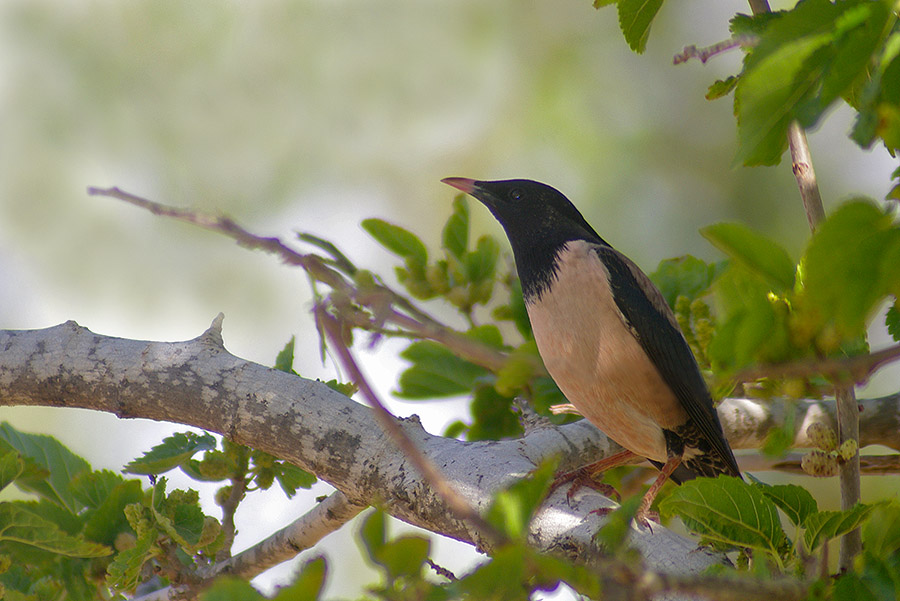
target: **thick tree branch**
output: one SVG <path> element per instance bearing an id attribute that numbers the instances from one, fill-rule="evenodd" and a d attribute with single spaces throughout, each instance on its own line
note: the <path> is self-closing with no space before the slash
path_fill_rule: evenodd
<path id="1" fill-rule="evenodd" d="M 86 408 L 113 413 L 124 418 L 144 418 L 185 424 L 224 434 L 238 444 L 250 445 L 309 470 L 344 493 L 352 505 L 367 505 L 377 498 L 395 518 L 488 549 L 487 541 L 452 513 L 375 422 L 372 411 L 321 384 L 246 361 L 229 354 L 222 345 L 220 316 L 209 331 L 192 341 L 170 343 L 136 341 L 100 336 L 72 322 L 43 330 L 0 332 L 0 405 L 31 405 Z M 414 417 L 396 422 L 473 508 L 483 513 L 495 492 L 521 478 L 547 457 L 589 454 L 597 458 L 616 449 L 587 422 L 535 429 L 521 440 L 466 442 L 429 435 Z M 530 541 L 539 549 L 603 565 L 591 539 L 603 520 L 591 511 L 612 503 L 593 491 L 582 491 L 568 505 L 564 489 L 558 491 L 544 504 L 532 523 Z M 724 559 L 697 547 L 695 543 L 660 527 L 631 531 L 631 543 L 642 554 L 649 569 L 663 573 L 696 573 Z"/>

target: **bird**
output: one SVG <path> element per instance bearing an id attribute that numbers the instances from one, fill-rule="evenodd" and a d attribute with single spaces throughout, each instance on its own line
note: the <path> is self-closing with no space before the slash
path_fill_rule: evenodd
<path id="1" fill-rule="evenodd" d="M 651 503 L 668 478 L 679 484 L 696 476 L 714 477 L 723 474 L 740 478 L 740 470 L 724 433 L 699 366 L 662 293 L 633 261 L 604 241 L 566 196 L 549 185 L 526 179 L 483 181 L 452 176 L 441 181 L 481 201 L 500 223 L 509 239 L 536 345 L 547 371 L 576 411 L 626 450 L 584 467 L 593 478 L 611 467 L 633 462 L 635 456 L 648 459 L 660 472 L 638 505 L 634 520 L 649 525 Z"/>

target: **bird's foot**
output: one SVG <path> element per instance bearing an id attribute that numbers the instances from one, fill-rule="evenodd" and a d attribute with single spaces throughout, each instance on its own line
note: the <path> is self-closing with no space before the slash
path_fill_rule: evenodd
<path id="1" fill-rule="evenodd" d="M 652 532 L 652 523 L 661 524 L 661 519 L 658 512 L 646 510 L 645 512 L 640 510 L 634 515 L 633 520 L 638 527 L 644 527 L 648 529 Z M 606 516 L 619 508 L 611 507 L 605 507 L 592 510 L 590 513 L 603 517 Z"/>
<path id="2" fill-rule="evenodd" d="M 597 472 L 591 469 L 591 466 L 583 466 L 583 467 L 558 475 L 554 480 L 550 488 L 551 492 L 566 484 L 570 485 L 566 495 L 567 501 L 571 504 L 575 494 L 583 487 L 588 487 L 608 497 L 620 501 L 620 496 L 617 490 L 613 487 L 596 479 L 602 472 Z"/>

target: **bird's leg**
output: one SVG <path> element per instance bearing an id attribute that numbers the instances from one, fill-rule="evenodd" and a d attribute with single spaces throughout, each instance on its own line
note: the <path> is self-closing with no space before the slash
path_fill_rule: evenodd
<path id="1" fill-rule="evenodd" d="M 572 483 L 567 493 L 567 499 L 570 503 L 574 495 L 583 485 L 589 487 L 608 497 L 613 497 L 617 500 L 621 497 L 616 490 L 610 485 L 600 482 L 596 478 L 609 469 L 630 463 L 637 456 L 630 451 L 625 450 L 598 461 L 559 475 L 555 478 L 551 486 L 551 492 L 564 484 Z"/>
<path id="2" fill-rule="evenodd" d="M 658 522 L 658 516 L 654 516 L 650 509 L 653 502 L 659 491 L 671 475 L 682 462 L 682 456 L 670 456 L 661 469 L 656 479 L 645 494 L 641 501 L 634 518 L 637 523 L 648 526 L 651 519 Z"/>

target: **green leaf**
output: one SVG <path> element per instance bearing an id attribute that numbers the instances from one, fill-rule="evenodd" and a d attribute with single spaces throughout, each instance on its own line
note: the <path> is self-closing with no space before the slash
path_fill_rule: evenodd
<path id="1" fill-rule="evenodd" d="M 105 546 L 84 540 L 80 537 L 70 536 L 63 531 L 54 523 L 26 509 L 22 504 L 3 501 L 0 505 L 0 542 L 5 541 L 16 542 L 68 557 L 103 557 L 111 554 L 112 550 Z"/>
<path id="2" fill-rule="evenodd" d="M 868 521 L 863 525 L 861 533 L 864 547 L 868 552 L 875 556 L 887 557 L 896 554 L 900 549 L 900 504 L 895 500 L 889 503 L 880 505 L 874 508 Z"/>
<path id="3" fill-rule="evenodd" d="M 708 263 L 689 255 L 676 258 L 666 259 L 660 262 L 655 271 L 649 276 L 654 283 L 659 288 L 670 307 L 674 308 L 676 299 L 681 295 L 693 300 L 702 295 L 709 289 L 714 279 L 720 275 L 726 266 L 725 262 Z"/>
<path id="4" fill-rule="evenodd" d="M 721 476 L 715 478 L 700 478 L 684 483 L 660 503 L 660 510 L 670 515 L 678 515 L 689 529 L 712 540 L 730 545 L 759 549 L 767 552 L 777 559 L 779 550 L 785 542 L 786 536 L 781 527 L 776 506 L 755 487 L 733 477 Z"/>
<path id="5" fill-rule="evenodd" d="M 290 499 L 295 493 L 298 488 L 309 489 L 317 482 L 317 477 L 313 474 L 286 461 L 278 463 L 278 469 L 275 477 L 284 492 Z"/>
<path id="6" fill-rule="evenodd" d="M 631 531 L 631 523 L 643 499 L 640 495 L 635 495 L 624 500 L 616 510 L 608 514 L 606 523 L 599 529 L 594 538 L 601 544 L 607 553 L 614 554 L 625 548 Z"/>
<path id="7" fill-rule="evenodd" d="M 497 349 L 503 349 L 504 346 L 502 334 L 499 328 L 493 324 L 483 324 L 485 325 L 475 326 L 464 333 L 467 337 L 473 339 Z"/>
<path id="8" fill-rule="evenodd" d="M 646 48 L 649 32 L 652 22 L 662 5 L 664 0 L 618 0 L 617 6 L 618 10 L 619 24 L 625 38 L 632 50 L 637 53 L 643 53 Z"/>
<path id="9" fill-rule="evenodd" d="M 72 482 L 72 493 L 79 502 L 89 508 L 98 508 L 108 497 L 114 488 L 124 483 L 125 479 L 110 470 L 83 472 L 74 478 Z"/>
<path id="10" fill-rule="evenodd" d="M 211 433 L 205 433 L 201 435 L 191 432 L 177 433 L 164 439 L 160 444 L 155 446 L 141 457 L 129 463 L 123 470 L 129 473 L 146 475 L 155 474 L 160 474 L 180 466 L 192 458 L 196 453 L 216 448 L 216 439 Z"/>
<path id="11" fill-rule="evenodd" d="M 799 526 L 811 515 L 816 513 L 818 509 L 816 501 L 806 489 L 796 485 L 775 485 L 771 486 L 762 486 L 758 487 L 764 495 L 773 501 L 785 514 L 793 524 Z"/>
<path id="12" fill-rule="evenodd" d="M 752 230 L 744 225 L 736 223 L 719 223 L 700 229 L 701 234 L 721 251 L 736 260 L 761 277 L 778 292 L 792 290 L 794 286 L 796 268 L 787 251 L 770 238 Z"/>
<path id="13" fill-rule="evenodd" d="M 386 517 L 384 512 L 380 509 L 376 508 L 363 520 L 360 530 L 360 540 L 369 557 L 372 562 L 377 562 L 377 556 L 386 543 Z"/>
<path id="14" fill-rule="evenodd" d="M 776 305 L 768 299 L 769 287 L 758 277 L 740 264 L 733 264 L 717 280 L 715 286 L 716 299 L 722 313 L 717 330 L 708 348 L 708 354 L 715 367 L 723 370 L 739 368 L 760 361 L 775 362 L 783 359 L 789 348 L 785 312 L 776 313 Z"/>
<path id="15" fill-rule="evenodd" d="M 0 491 L 13 482 L 24 472 L 24 462 L 20 457 L 18 451 L 10 450 L 0 456 Z"/>
<path id="16" fill-rule="evenodd" d="M 416 235 L 401 227 L 376 218 L 372 218 L 362 221 L 362 227 L 383 246 L 390 251 L 409 260 L 414 264 L 423 267 L 427 264 L 427 248 Z"/>
<path id="17" fill-rule="evenodd" d="M 204 591 L 199 597 L 201 601 L 264 601 L 268 598 L 260 594 L 248 581 L 233 577 L 227 576 L 225 577 L 217 578 L 212 586 Z M 280 594 L 275 598 L 281 601 L 286 601 L 298 598 L 287 594 L 283 596 Z M 279 593 L 285 593 L 284 588 Z M 315 597 L 309 597 L 310 600 Z"/>
<path id="18" fill-rule="evenodd" d="M 888 309 L 885 320 L 885 324 L 888 332 L 896 342 L 900 342 L 900 311 L 896 303 Z"/>
<path id="19" fill-rule="evenodd" d="M 275 360 L 274 369 L 287 373 L 298 375 L 293 369 L 294 357 L 295 338 L 293 335 L 289 341 L 277 355 Z"/>
<path id="20" fill-rule="evenodd" d="M 475 389 L 470 406 L 470 410 L 473 421 L 467 432 L 467 440 L 495 440 L 508 437 L 520 436 L 522 432 L 521 424 L 512 407 L 513 398 L 501 395 L 492 385 L 481 385 Z"/>
<path id="21" fill-rule="evenodd" d="M 82 509 L 69 488 L 74 477 L 83 471 L 91 469 L 89 463 L 69 450 L 58 441 L 50 436 L 22 433 L 6 422 L 0 425 L 0 440 L 10 448 L 15 450 L 41 468 L 47 471 L 49 475 L 27 478 L 20 476 L 16 483 L 20 488 L 33 492 L 64 507 L 74 513 Z"/>
<path id="22" fill-rule="evenodd" d="M 504 533 L 511 539 L 518 540 L 523 540 L 527 537 L 530 523 L 534 513 L 547 495 L 550 484 L 553 479 L 558 462 L 554 460 L 548 460 L 543 462 L 527 476 L 495 494 L 492 502 L 485 516 L 488 521 Z"/>
<path id="23" fill-rule="evenodd" d="M 111 489 L 107 495 L 97 507 L 88 513 L 86 522 L 84 526 L 84 535 L 90 539 L 112 546 L 120 533 L 129 531 L 130 529 L 124 510 L 127 505 L 140 502 L 144 497 L 144 493 L 140 481 L 136 480 L 123 481 Z"/>
<path id="24" fill-rule="evenodd" d="M 396 395 L 409 399 L 423 399 L 457 395 L 470 391 L 474 387 L 476 380 L 488 374 L 486 369 L 457 357 L 444 346 L 432 341 L 420 341 L 411 344 L 399 355 L 413 364 L 401 374 Z"/>
<path id="25" fill-rule="evenodd" d="M 272 601 L 308 601 L 318 599 L 323 591 L 327 569 L 327 563 L 324 557 L 317 557 L 304 562 L 294 582 L 286 587 L 280 589 Z"/>
<path id="26" fill-rule="evenodd" d="M 158 535 L 156 530 L 151 528 L 138 537 L 134 547 L 118 552 L 107 568 L 108 575 L 107 584 L 120 590 L 131 591 L 137 586 L 140 580 L 141 570 L 145 562 L 160 551 L 154 546 Z"/>
<path id="27" fill-rule="evenodd" d="M 851 509 L 844 511 L 821 511 L 811 515 L 802 523 L 805 529 L 804 540 L 807 549 L 810 553 L 829 540 L 858 528 L 875 507 L 871 505 L 866 505 L 858 504 Z"/>
<path id="28" fill-rule="evenodd" d="M 863 334 L 868 321 L 882 300 L 900 284 L 900 272 L 894 263 L 900 243 L 900 229 L 893 222 L 892 216 L 869 201 L 857 200 L 844 204 L 820 225 L 807 248 L 803 259 L 805 299 L 810 306 L 805 308 L 818 312 L 825 323 L 833 323 L 842 340 L 851 340 Z"/>
<path id="29" fill-rule="evenodd" d="M 725 96 L 731 93 L 737 85 L 739 80 L 739 76 L 730 76 L 724 80 L 718 80 L 709 86 L 708 90 L 705 96 L 706 100 L 714 100 Z"/>
<path id="30" fill-rule="evenodd" d="M 205 518 L 197 502 L 196 493 L 192 491 L 186 492 L 175 490 L 166 497 L 166 478 L 162 477 L 157 482 L 153 489 L 152 496 L 151 511 L 156 522 L 164 532 L 183 548 L 192 549 L 201 539 Z M 186 501 L 186 497 L 190 497 L 190 501 Z"/>
<path id="31" fill-rule="evenodd" d="M 468 248 L 469 226 L 469 207 L 465 195 L 461 194 L 455 197 L 453 201 L 453 212 L 446 223 L 442 233 L 442 243 L 444 248 L 455 257 L 462 259 L 466 253 Z"/>
<path id="32" fill-rule="evenodd" d="M 404 577 L 414 577 L 421 574 L 422 567 L 430 552 L 430 540 L 420 536 L 407 535 L 398 537 L 384 545 L 376 555 L 378 563 L 384 567 L 391 580 Z"/>
<path id="33" fill-rule="evenodd" d="M 748 55 L 734 96 L 738 119 L 740 146 L 737 159 L 748 165 L 777 163 L 786 146 L 786 131 L 791 119 L 799 118 L 806 127 L 814 124 L 826 108 L 858 78 L 862 76 L 884 29 L 884 21 L 887 17 L 884 4 L 865 0 L 849 0 L 833 4 L 828 0 L 806 0 L 770 23 L 761 33 L 759 43 Z"/>
<path id="34" fill-rule="evenodd" d="M 500 245 L 494 238 L 487 236 L 482 236 L 477 240 L 476 249 L 472 252 L 467 254 L 465 260 L 466 270 L 466 274 L 470 282 L 477 283 L 492 278 L 495 273 L 497 261 L 500 253 Z"/>

